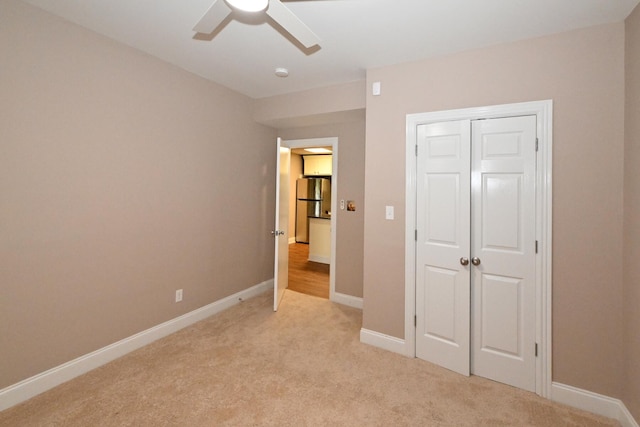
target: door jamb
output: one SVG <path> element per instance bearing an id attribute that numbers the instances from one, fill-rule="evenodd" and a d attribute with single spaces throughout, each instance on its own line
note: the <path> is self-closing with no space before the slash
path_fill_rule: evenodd
<path id="1" fill-rule="evenodd" d="M 410 114 L 406 115 L 406 139 L 405 266 L 405 348 L 407 357 L 415 357 L 415 294 L 416 243 L 415 239 L 416 221 L 416 160 L 417 130 L 418 125 L 448 121 L 499 118 L 528 115 L 535 115 L 538 144 L 536 178 L 536 226 L 535 236 L 540 245 L 536 260 L 536 340 L 539 349 L 536 361 L 536 394 L 546 398 L 551 397 L 552 369 L 552 206 L 552 130 L 553 100 L 538 101 L 423 113 Z"/>
<path id="2" fill-rule="evenodd" d="M 324 138 L 316 138 L 293 140 L 282 140 L 282 145 L 289 148 L 307 148 L 323 146 L 332 146 L 332 167 L 331 192 L 332 196 L 331 205 L 331 211 L 332 213 L 330 221 L 331 227 L 331 235 L 330 239 L 331 243 L 330 264 L 330 287 L 329 300 L 334 301 L 336 296 L 335 287 L 336 242 L 337 226 L 337 210 L 338 166 L 338 137 L 328 137 Z"/>

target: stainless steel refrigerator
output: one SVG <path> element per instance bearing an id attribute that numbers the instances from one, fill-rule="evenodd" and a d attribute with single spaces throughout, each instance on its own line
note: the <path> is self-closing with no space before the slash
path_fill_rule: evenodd
<path id="1" fill-rule="evenodd" d="M 301 243 L 308 243 L 309 218 L 331 218 L 331 183 L 329 178 L 302 178 L 297 180 L 296 203 L 296 242 Z"/>

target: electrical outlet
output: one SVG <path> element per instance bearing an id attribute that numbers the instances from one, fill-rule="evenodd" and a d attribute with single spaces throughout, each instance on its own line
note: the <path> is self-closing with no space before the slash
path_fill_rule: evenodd
<path id="1" fill-rule="evenodd" d="M 177 290 L 176 289 L 175 298 L 175 302 L 181 302 L 183 298 L 183 290 L 181 289 Z"/>

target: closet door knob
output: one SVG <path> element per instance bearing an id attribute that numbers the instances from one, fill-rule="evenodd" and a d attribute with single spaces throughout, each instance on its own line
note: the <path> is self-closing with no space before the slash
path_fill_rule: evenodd
<path id="1" fill-rule="evenodd" d="M 460 264 L 464 266 L 467 266 L 469 263 L 469 259 L 464 257 L 460 258 Z"/>
<path id="2" fill-rule="evenodd" d="M 477 266 L 481 264 L 481 260 L 477 257 L 473 257 L 471 260 L 471 263 L 475 266 Z"/>

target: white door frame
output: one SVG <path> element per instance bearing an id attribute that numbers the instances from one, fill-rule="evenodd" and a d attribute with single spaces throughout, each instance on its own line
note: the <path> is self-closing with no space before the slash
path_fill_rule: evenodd
<path id="1" fill-rule="evenodd" d="M 331 227 L 331 235 L 330 239 L 331 243 L 330 264 L 330 292 L 329 299 L 333 302 L 336 296 L 335 287 L 336 242 L 337 220 L 337 209 L 338 159 L 338 137 L 327 137 L 325 138 L 317 138 L 294 140 L 282 140 L 282 146 L 290 148 L 300 148 L 323 147 L 332 146 L 332 168 L 331 191 L 332 196 L 331 205 L 331 211 L 332 213 L 330 221 Z"/>
<path id="2" fill-rule="evenodd" d="M 415 298 L 416 286 L 416 243 L 415 239 L 416 221 L 416 164 L 417 126 L 425 124 L 449 121 L 486 119 L 528 115 L 535 115 L 537 119 L 537 129 L 538 144 L 536 180 L 536 239 L 539 243 L 536 264 L 536 339 L 538 345 L 538 356 L 536 360 L 536 394 L 548 398 L 551 394 L 552 369 L 552 300 L 552 117 L 552 100 L 539 101 L 424 113 L 410 114 L 406 115 L 406 154 L 405 283 L 405 348 L 407 357 L 415 357 L 415 328 L 414 323 L 416 302 Z"/>

